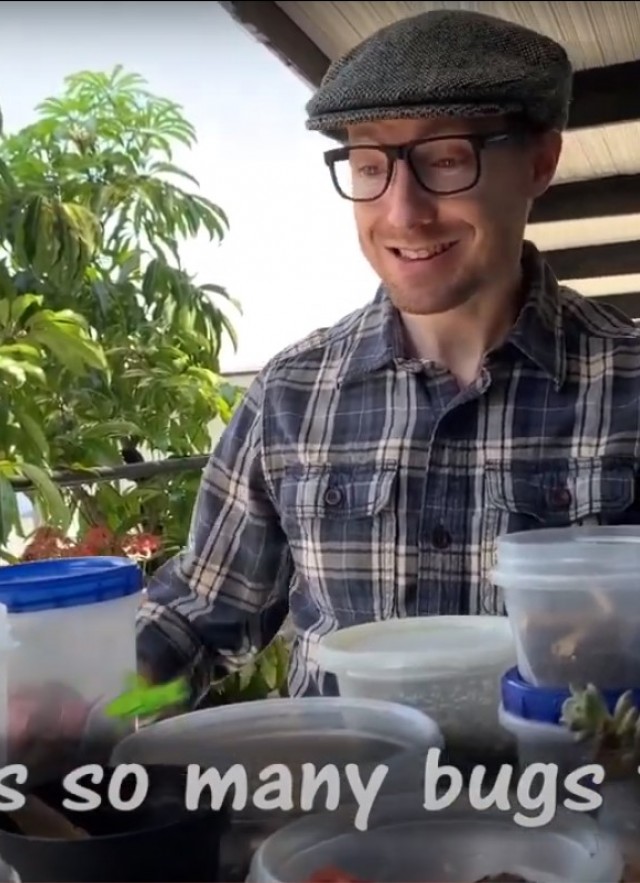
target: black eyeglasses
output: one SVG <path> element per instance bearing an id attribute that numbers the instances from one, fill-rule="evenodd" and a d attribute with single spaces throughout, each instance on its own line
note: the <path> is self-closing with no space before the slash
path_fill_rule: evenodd
<path id="1" fill-rule="evenodd" d="M 400 160 L 406 161 L 418 184 L 426 191 L 435 195 L 452 195 L 466 192 L 476 186 L 482 174 L 481 152 L 488 147 L 524 137 L 520 133 L 501 132 L 497 133 L 441 136 L 417 140 L 401 145 L 360 145 L 341 147 L 327 151 L 324 155 L 325 162 L 329 169 L 333 183 L 340 196 L 354 202 L 369 202 L 380 198 L 387 190 L 392 180 L 396 162 Z"/>

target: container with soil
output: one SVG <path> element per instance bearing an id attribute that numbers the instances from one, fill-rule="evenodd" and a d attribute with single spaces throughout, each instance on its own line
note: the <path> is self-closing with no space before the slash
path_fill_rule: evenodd
<path id="1" fill-rule="evenodd" d="M 147 767 L 149 790 L 140 808 L 125 811 L 113 809 L 107 798 L 108 786 L 114 771 L 108 769 L 101 784 L 93 784 L 87 779 L 83 784 L 103 798 L 99 809 L 70 811 L 62 803 L 71 795 L 58 783 L 37 786 L 28 796 L 24 808 L 14 813 L 0 813 L 0 855 L 15 868 L 23 883 L 179 883 L 214 883 L 218 880 L 220 838 L 227 824 L 228 814 L 225 808 L 217 812 L 205 805 L 193 812 L 185 808 L 185 769 L 164 767 Z M 123 782 L 120 793 L 122 800 L 129 800 L 135 788 L 135 780 L 133 776 Z"/>

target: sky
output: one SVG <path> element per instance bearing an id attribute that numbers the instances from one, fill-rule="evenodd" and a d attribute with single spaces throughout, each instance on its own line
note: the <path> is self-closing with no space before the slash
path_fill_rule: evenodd
<path id="1" fill-rule="evenodd" d="M 330 143 L 321 136 L 304 131 L 304 106 L 311 93 L 308 86 L 230 18 L 217 3 L 195 0 L 188 2 L 75 2 L 23 0 L 19 2 L 0 2 L 0 29 L 3 46 L 0 56 L 0 80 L 4 85 L 0 101 L 6 132 L 32 122 L 37 102 L 62 90 L 64 76 L 83 69 L 110 70 L 118 64 L 145 77 L 152 92 L 179 102 L 198 133 L 198 148 L 187 154 L 176 153 L 176 162 L 200 180 L 201 193 L 224 208 L 230 219 L 230 231 L 220 247 L 201 241 L 184 245 L 181 256 L 200 281 L 224 285 L 242 305 L 242 316 L 229 308 L 240 341 L 237 353 L 228 343 L 220 356 L 223 372 L 257 371 L 277 352 L 319 327 L 330 325 L 369 300 L 375 292 L 376 279 L 359 252 L 350 206 L 335 194 L 321 156 Z"/>

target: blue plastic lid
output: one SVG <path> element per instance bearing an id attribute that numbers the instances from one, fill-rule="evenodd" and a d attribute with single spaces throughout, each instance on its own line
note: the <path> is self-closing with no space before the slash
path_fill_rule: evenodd
<path id="1" fill-rule="evenodd" d="M 517 668 L 515 667 L 505 673 L 501 680 L 501 696 L 504 710 L 516 717 L 542 723 L 559 724 L 562 714 L 562 705 L 571 695 L 569 688 L 550 688 L 531 685 L 522 678 Z M 614 710 L 617 700 L 626 690 L 601 690 L 601 695 L 610 712 Z M 640 689 L 632 691 L 634 702 L 640 706 Z"/>
<path id="2" fill-rule="evenodd" d="M 6 605 L 9 613 L 31 612 L 88 605 L 129 596 L 142 590 L 143 584 L 143 573 L 139 566 L 127 558 L 96 556 L 39 561 L 0 567 L 0 603 Z"/>

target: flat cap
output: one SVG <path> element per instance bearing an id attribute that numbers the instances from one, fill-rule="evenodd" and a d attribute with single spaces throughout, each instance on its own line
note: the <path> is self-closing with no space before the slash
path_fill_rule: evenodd
<path id="1" fill-rule="evenodd" d="M 536 128 L 563 130 L 567 124 L 572 84 L 572 67 L 565 49 L 552 39 L 512 22 L 477 12 L 462 10 L 432 10 L 397 22 L 376 32 L 330 66 L 319 88 L 307 105 L 307 128 L 343 141 L 345 125 L 394 118 L 426 118 L 458 116 L 472 117 L 515 114 Z"/>

